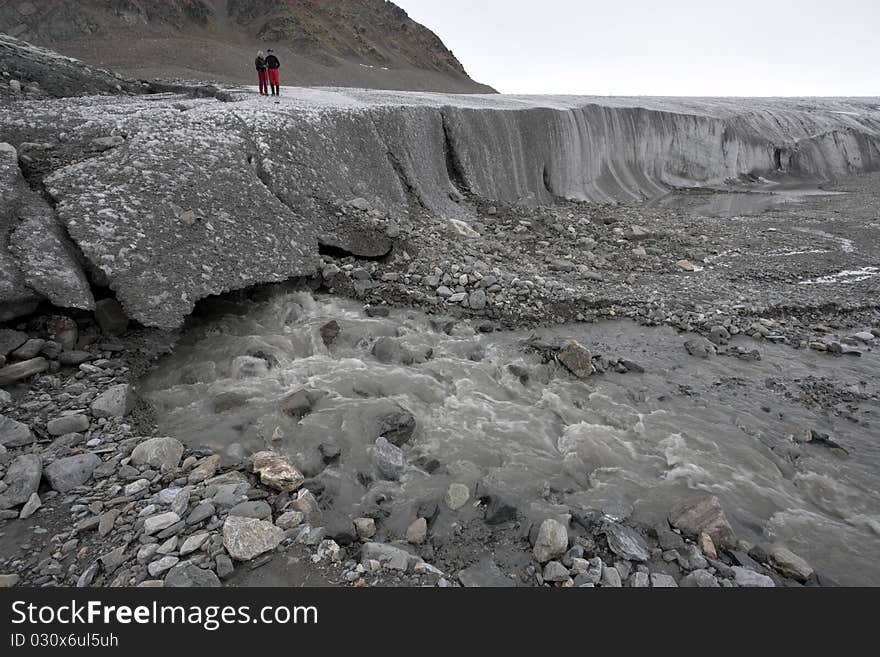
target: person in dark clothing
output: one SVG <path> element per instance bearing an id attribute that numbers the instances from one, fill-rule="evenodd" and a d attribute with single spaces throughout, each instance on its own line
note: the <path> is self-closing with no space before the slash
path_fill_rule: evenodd
<path id="1" fill-rule="evenodd" d="M 268 71 L 268 80 L 271 87 L 273 96 L 280 96 L 279 76 L 280 62 L 271 48 L 267 52 L 266 63 Z"/>
<path id="2" fill-rule="evenodd" d="M 260 95 L 268 96 L 268 78 L 266 58 L 265 60 L 264 53 L 261 49 L 257 54 L 255 61 L 256 70 L 258 74 Z"/>

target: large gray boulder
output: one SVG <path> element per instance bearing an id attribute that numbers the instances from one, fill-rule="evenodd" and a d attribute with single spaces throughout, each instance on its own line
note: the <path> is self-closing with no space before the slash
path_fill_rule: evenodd
<path id="1" fill-rule="evenodd" d="M 8 509 L 26 503 L 34 492 L 38 489 L 42 473 L 42 461 L 38 455 L 26 454 L 18 457 L 10 464 L 3 480 L 7 487 L 0 495 L 0 510 Z"/>
<path id="2" fill-rule="evenodd" d="M 133 393 L 129 384 L 119 384 L 108 389 L 97 397 L 92 403 L 90 408 L 93 416 L 100 418 L 121 418 L 127 415 L 133 407 L 134 403 Z"/>
<path id="3" fill-rule="evenodd" d="M 147 325 L 169 328 L 177 327 L 200 299 L 260 283 L 277 282 L 315 271 L 317 264 L 317 241 L 312 224 L 296 214 L 265 186 L 248 160 L 254 157 L 251 137 L 233 113 L 200 111 L 162 115 L 143 115 L 138 131 L 126 143 L 101 155 L 57 171 L 45 179 L 48 189 L 57 203 L 57 215 L 86 257 L 108 281 L 129 317 Z"/>
<path id="4" fill-rule="evenodd" d="M 87 482 L 91 477 L 93 472 L 102 462 L 99 456 L 91 453 L 86 453 L 56 460 L 46 467 L 43 474 L 53 489 L 61 493 L 65 493 Z"/>
<path id="5" fill-rule="evenodd" d="M 284 531 L 268 521 L 239 516 L 229 515 L 226 520 L 223 529 L 223 542 L 227 551 L 232 558 L 239 561 L 248 561 L 264 553 L 275 549 L 280 543 L 284 536 Z"/>
<path id="6" fill-rule="evenodd" d="M 131 462 L 135 465 L 148 465 L 163 471 L 175 469 L 179 463 L 184 451 L 184 447 L 180 441 L 170 437 L 157 437 L 146 440 L 135 447 L 131 455 Z"/>
<path id="7" fill-rule="evenodd" d="M 24 424 L 7 417 L 0 415 L 0 445 L 7 447 L 21 447 L 33 443 L 34 437 L 29 427 Z"/>
<path id="8" fill-rule="evenodd" d="M 680 530 L 685 535 L 696 540 L 703 531 L 710 536 L 715 546 L 721 548 L 732 549 L 736 547 L 737 543 L 736 535 L 725 514 L 719 499 L 713 496 L 709 496 L 698 500 L 681 503 L 670 511 L 668 519 L 671 526 Z"/>

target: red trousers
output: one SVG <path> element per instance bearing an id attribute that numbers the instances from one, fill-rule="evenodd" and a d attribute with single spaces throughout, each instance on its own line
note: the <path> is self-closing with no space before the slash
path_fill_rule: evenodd
<path id="1" fill-rule="evenodd" d="M 258 70 L 259 81 L 259 85 L 260 93 L 268 95 L 268 78 L 267 71 L 263 70 Z"/>
<path id="2" fill-rule="evenodd" d="M 279 87 L 279 69 L 268 69 L 268 74 L 269 84 L 272 86 Z"/>

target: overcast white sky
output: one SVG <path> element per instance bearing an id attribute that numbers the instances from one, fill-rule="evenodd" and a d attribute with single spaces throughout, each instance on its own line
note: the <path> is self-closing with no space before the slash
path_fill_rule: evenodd
<path id="1" fill-rule="evenodd" d="M 726 96 L 822 95 L 880 95 L 880 0 L 603 0 L 394 0 L 416 20 L 436 32 L 464 65 L 472 77 L 505 93 L 560 93 L 610 95 L 697 95 Z"/>

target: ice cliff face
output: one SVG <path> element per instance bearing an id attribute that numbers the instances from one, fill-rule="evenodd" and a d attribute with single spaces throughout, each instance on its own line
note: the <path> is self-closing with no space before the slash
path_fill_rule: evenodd
<path id="1" fill-rule="evenodd" d="M 473 202 L 537 204 L 564 198 L 596 201 L 645 199 L 678 187 L 721 185 L 744 176 L 766 176 L 781 172 L 816 180 L 880 168 L 880 100 L 621 99 L 617 98 L 466 96 L 325 89 L 289 90 L 278 105 L 245 91 L 231 93 L 232 102 L 167 95 L 24 101 L 0 106 L 1 137 L 30 158 L 32 169 L 51 156 L 43 181 L 61 229 L 59 239 L 71 238 L 95 276 L 111 286 L 132 318 L 151 326 L 176 327 L 202 297 L 315 272 L 320 244 L 371 257 L 384 255 L 394 246 L 387 222 L 400 216 L 469 219 Z M 20 250 L 7 248 L 21 228 L 14 209 L 4 208 L 2 256 L 8 279 L 17 281 L 16 303 L 22 303 L 22 285 L 34 300 L 47 296 L 57 305 L 83 306 L 82 297 L 50 286 L 28 286 L 21 258 L 18 277 L 8 275 Z M 3 193 L 20 183 L 17 167 L 3 167 Z"/>

